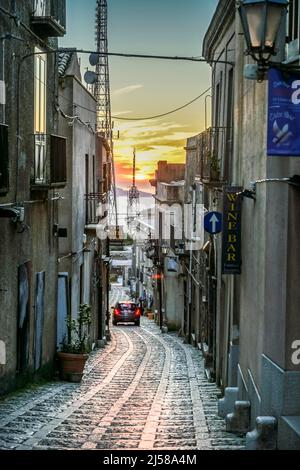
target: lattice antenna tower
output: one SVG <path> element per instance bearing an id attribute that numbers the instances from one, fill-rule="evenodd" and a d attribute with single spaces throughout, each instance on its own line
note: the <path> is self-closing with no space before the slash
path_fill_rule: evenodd
<path id="1" fill-rule="evenodd" d="M 96 37 L 95 37 L 98 56 L 99 58 L 96 67 L 96 75 L 97 77 L 94 94 L 97 101 L 97 131 L 103 135 L 106 139 L 110 140 L 112 131 L 111 114 L 110 91 L 109 70 L 108 55 L 107 57 L 108 47 L 107 20 L 108 19 L 107 12 L 107 0 L 97 0 L 96 13 Z"/>
<path id="2" fill-rule="evenodd" d="M 133 175 L 132 184 L 128 192 L 127 219 L 128 225 L 130 228 L 130 224 L 139 216 L 140 210 L 140 196 L 139 191 L 136 185 L 136 149 L 134 149 L 133 152 Z"/>
<path id="3" fill-rule="evenodd" d="M 111 151 L 113 186 L 112 191 L 110 194 L 110 204 L 111 208 L 110 213 L 111 217 L 114 213 L 115 223 L 118 227 L 118 219 L 116 195 L 116 183 L 113 150 L 113 135 L 111 115 L 110 85 L 109 74 L 109 66 L 107 53 L 108 51 L 108 23 L 107 0 L 97 0 L 96 11 L 96 41 L 97 53 L 99 58 L 96 67 L 96 77 L 97 77 L 94 89 L 94 93 L 97 103 L 97 132 L 104 136 L 110 143 Z"/>

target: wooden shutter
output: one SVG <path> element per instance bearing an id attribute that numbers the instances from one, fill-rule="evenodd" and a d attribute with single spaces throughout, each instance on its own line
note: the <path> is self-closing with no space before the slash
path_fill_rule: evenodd
<path id="1" fill-rule="evenodd" d="M 61 184 L 65 185 L 67 181 L 66 148 L 66 139 L 62 137 L 51 135 L 51 184 Z"/>

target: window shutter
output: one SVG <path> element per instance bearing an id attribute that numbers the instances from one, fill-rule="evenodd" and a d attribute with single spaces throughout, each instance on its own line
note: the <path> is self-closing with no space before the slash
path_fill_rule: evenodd
<path id="1" fill-rule="evenodd" d="M 9 175 L 8 168 L 9 164 L 8 153 L 8 126 L 0 123 L 0 193 L 7 193 L 9 185 Z"/>
<path id="2" fill-rule="evenodd" d="M 67 180 L 66 149 L 66 139 L 62 137 L 51 135 L 51 184 L 65 184 Z"/>

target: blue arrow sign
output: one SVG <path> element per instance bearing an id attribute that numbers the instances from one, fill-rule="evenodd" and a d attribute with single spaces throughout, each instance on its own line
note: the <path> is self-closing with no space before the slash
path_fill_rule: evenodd
<path id="1" fill-rule="evenodd" d="M 209 212 L 204 218 L 204 227 L 205 231 L 211 234 L 216 234 L 221 232 L 222 230 L 222 214 L 218 212 Z"/>

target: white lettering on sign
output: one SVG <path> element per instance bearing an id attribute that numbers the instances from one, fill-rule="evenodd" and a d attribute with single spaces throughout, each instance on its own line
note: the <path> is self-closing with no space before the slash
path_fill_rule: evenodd
<path id="1" fill-rule="evenodd" d="M 0 365 L 5 365 L 6 363 L 6 347 L 4 342 L 0 340 Z"/>
<path id="2" fill-rule="evenodd" d="M 295 340 L 292 345 L 292 349 L 295 350 L 295 351 L 292 356 L 292 363 L 295 365 L 300 365 L 300 340 Z"/>
<path id="3" fill-rule="evenodd" d="M 300 104 L 300 80 L 295 80 L 292 84 L 292 89 L 296 90 L 292 95 L 292 103 L 296 105 Z"/>

